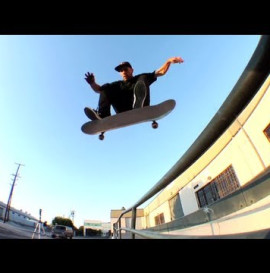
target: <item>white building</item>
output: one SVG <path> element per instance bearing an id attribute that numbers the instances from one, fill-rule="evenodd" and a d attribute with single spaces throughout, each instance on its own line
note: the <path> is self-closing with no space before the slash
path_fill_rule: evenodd
<path id="1" fill-rule="evenodd" d="M 34 217 L 30 214 L 21 210 L 16 209 L 12 207 L 10 207 L 9 216 L 9 221 L 20 224 L 32 227 L 35 227 L 36 224 L 39 220 Z M 4 220 L 5 213 L 6 209 L 6 204 L 0 201 L 0 219 L 3 220 Z"/>
<path id="2" fill-rule="evenodd" d="M 110 222 L 103 222 L 99 220 L 85 220 L 84 222 L 83 229 L 83 233 L 85 237 L 86 235 L 86 231 L 87 229 L 100 230 L 103 232 L 101 233 L 108 233 L 110 230 L 111 225 Z"/>
<path id="3" fill-rule="evenodd" d="M 185 216 L 191 215 L 206 207 L 210 207 L 213 204 L 252 184 L 255 179 L 270 170 L 270 78 L 269 76 L 252 100 L 229 127 L 203 155 L 183 173 L 169 185 L 148 205 L 144 208 L 145 224 L 145 228 L 152 228 L 162 224 L 170 222 Z M 257 223 L 257 229 L 270 228 L 270 222 L 261 218 L 255 219 L 238 224 L 238 228 L 227 225 L 226 229 L 223 230 L 224 234 L 238 232 L 246 232 L 256 230 L 253 222 Z M 254 197 L 243 201 L 248 204 L 240 204 L 237 209 L 250 205 L 259 199 L 254 192 Z M 265 193 L 265 198 L 270 195 L 270 190 L 269 193 Z M 266 202 L 270 207 L 270 199 Z M 200 235 L 201 230 L 196 227 Z M 267 215 L 270 216 L 270 209 Z M 194 217 L 194 226 L 196 221 Z M 182 230 L 182 234 L 186 233 Z M 178 234 L 181 233 L 178 229 Z M 219 229 L 221 229 L 220 222 Z"/>

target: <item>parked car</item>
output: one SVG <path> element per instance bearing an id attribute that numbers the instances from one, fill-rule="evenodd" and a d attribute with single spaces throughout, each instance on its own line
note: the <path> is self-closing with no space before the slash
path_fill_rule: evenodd
<path id="1" fill-rule="evenodd" d="M 67 238 L 72 239 L 73 235 L 73 229 L 71 227 L 62 225 L 55 225 L 52 230 L 52 238 Z"/>

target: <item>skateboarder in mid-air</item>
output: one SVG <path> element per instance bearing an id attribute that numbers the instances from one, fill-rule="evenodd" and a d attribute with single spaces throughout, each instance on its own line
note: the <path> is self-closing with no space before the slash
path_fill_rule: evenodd
<path id="1" fill-rule="evenodd" d="M 123 80 L 113 82 L 102 85 L 97 84 L 93 73 L 86 72 L 85 79 L 94 91 L 100 94 L 98 109 L 96 110 L 86 107 L 84 110 L 86 115 L 92 120 L 101 119 L 111 115 L 110 108 L 112 105 L 116 113 L 119 113 L 137 108 L 145 107 L 150 105 L 150 91 L 149 86 L 159 77 L 165 75 L 172 63 L 182 63 L 184 60 L 180 57 L 172 57 L 167 60 L 160 68 L 151 73 L 144 73 L 134 76 L 133 75 L 133 68 L 129 62 L 123 62 L 114 68 L 122 76 Z"/>

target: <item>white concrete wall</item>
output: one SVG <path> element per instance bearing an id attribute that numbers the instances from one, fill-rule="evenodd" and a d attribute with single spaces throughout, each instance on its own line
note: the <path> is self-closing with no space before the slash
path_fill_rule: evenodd
<path id="1" fill-rule="evenodd" d="M 209 164 L 209 165 L 192 180 L 180 191 L 180 195 L 182 203 L 184 214 L 189 214 L 197 210 L 198 208 L 197 202 L 194 193 L 207 184 L 230 165 L 232 165 L 241 186 L 245 185 L 248 182 L 254 177 L 263 171 L 268 166 L 270 166 L 270 143 L 263 133 L 263 131 L 270 122 L 270 88 L 268 87 L 267 91 L 258 105 L 254 110 L 244 125 L 224 148 Z M 193 188 L 197 184 L 200 186 L 194 190 Z M 241 116 L 240 114 L 239 120 L 241 120 Z"/>
<path id="2" fill-rule="evenodd" d="M 259 201 L 252 205 L 241 210 L 219 219 L 214 221 L 200 225 L 195 226 L 188 228 L 176 230 L 168 232 L 163 232 L 164 234 L 185 235 L 194 235 L 198 236 L 205 235 L 220 235 L 237 234 L 242 233 L 262 230 L 270 228 L 270 222 L 269 224 L 270 214 L 270 196 L 269 196 Z"/>

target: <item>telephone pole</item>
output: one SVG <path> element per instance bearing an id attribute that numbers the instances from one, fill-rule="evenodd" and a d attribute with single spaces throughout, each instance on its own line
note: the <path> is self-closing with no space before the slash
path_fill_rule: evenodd
<path id="1" fill-rule="evenodd" d="M 74 223 L 74 219 L 75 211 L 73 210 L 71 210 L 70 214 L 70 218 L 72 219 L 73 225 Z"/>
<path id="2" fill-rule="evenodd" d="M 20 166 L 24 166 L 25 165 L 18 163 L 14 163 L 18 165 L 18 166 L 15 176 L 13 173 L 14 177 L 13 182 L 11 188 L 11 189 L 8 200 L 6 207 L 4 219 L 4 223 L 9 221 L 9 213 L 11 205 L 11 201 L 12 197 L 15 184 L 15 183 L 17 179 Z"/>

